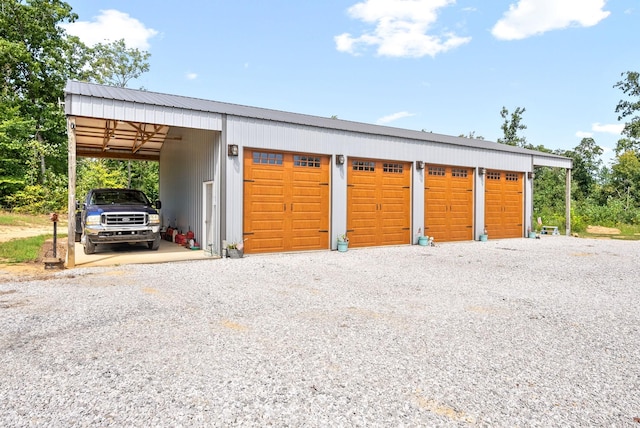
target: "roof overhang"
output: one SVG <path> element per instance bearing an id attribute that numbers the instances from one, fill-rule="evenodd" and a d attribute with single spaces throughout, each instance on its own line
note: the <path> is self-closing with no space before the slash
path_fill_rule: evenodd
<path id="1" fill-rule="evenodd" d="M 142 160 L 149 160 L 158 161 L 163 144 L 168 138 L 169 126 L 137 122 L 85 117 L 75 117 L 76 149 L 77 156 L 84 157 Z"/>

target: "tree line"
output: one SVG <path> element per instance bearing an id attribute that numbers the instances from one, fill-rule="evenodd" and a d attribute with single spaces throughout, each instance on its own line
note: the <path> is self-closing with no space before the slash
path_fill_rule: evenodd
<path id="1" fill-rule="evenodd" d="M 150 69 L 148 52 L 127 48 L 123 40 L 89 47 L 63 30 L 62 25 L 79 19 L 69 4 L 59 0 L 0 0 L 0 209 L 32 213 L 65 212 L 67 208 L 68 166 L 66 120 L 62 104 L 66 80 L 71 79 L 123 87 Z M 554 150 L 529 144 L 521 133 L 527 128 L 523 121 L 525 108 L 517 107 L 512 113 L 504 106 L 501 111 L 503 136 L 497 142 L 573 158 L 571 223 L 573 230 L 580 231 L 588 225 L 640 224 L 640 89 L 637 72 L 627 71 L 612 88 L 622 91 L 621 100 L 615 108 L 619 120 L 626 121 L 611 165 L 602 165 L 603 150 L 593 138 L 585 138 L 572 150 Z M 76 194 L 82 196 L 92 187 L 133 187 L 143 190 L 154 200 L 158 195 L 158 164 L 154 162 L 137 162 L 82 158 L 78 160 Z M 536 168 L 534 182 L 534 216 L 543 218 L 547 224 L 565 225 L 565 170 L 550 168 Z M 472 131 L 467 137 L 483 140 Z"/>
<path id="2" fill-rule="evenodd" d="M 75 22 L 78 18 L 69 4 L 59 0 L 0 0 L 0 205 L 2 209 L 33 213 L 64 212 L 67 208 L 68 168 L 68 145 L 63 100 L 66 81 L 71 79 L 123 87 L 149 69 L 150 53 L 126 47 L 124 40 L 87 46 L 76 37 L 66 33 L 61 24 Z M 122 186 L 129 185 L 146 191 L 153 198 L 157 197 L 158 167 L 156 162 L 123 162 L 93 159 L 78 159 L 77 195 L 83 195 L 90 187 Z"/>
<path id="3" fill-rule="evenodd" d="M 640 225 L 640 93 L 639 72 L 628 71 L 621 74 L 621 79 L 612 87 L 621 91 L 621 99 L 615 108 L 619 121 L 625 120 L 624 128 L 614 150 L 614 157 L 610 165 L 605 165 L 602 160 L 603 150 L 592 137 L 583 138 L 577 146 L 569 150 L 552 150 L 541 145 L 535 146 L 529 143 L 519 133 L 527 128 L 523 123 L 524 108 L 518 107 L 511 114 L 504 106 L 501 111 L 503 138 L 498 139 L 499 143 L 507 144 L 568 157 L 573 159 L 571 194 L 571 226 L 573 231 L 583 231 L 589 225 L 615 226 L 623 224 Z M 566 170 L 543 167 L 536 167 L 534 173 L 534 218 L 541 217 L 547 223 L 554 224 L 562 227 L 565 223 L 565 192 Z"/>

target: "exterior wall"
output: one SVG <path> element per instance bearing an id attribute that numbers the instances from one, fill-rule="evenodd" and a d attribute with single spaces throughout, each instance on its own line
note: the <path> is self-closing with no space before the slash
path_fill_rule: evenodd
<path id="1" fill-rule="evenodd" d="M 190 228 L 195 234 L 196 239 L 200 242 L 203 236 L 202 223 L 202 204 L 203 182 L 215 180 L 216 150 L 220 143 L 220 133 L 211 131 L 179 128 L 172 128 L 163 146 L 160 158 L 160 199 L 162 203 L 161 218 L 163 228 L 169 225 L 186 233 Z M 171 140 L 176 136 L 180 136 L 182 140 Z M 220 200 L 216 194 L 215 200 Z M 218 219 L 220 214 L 215 214 Z M 220 231 L 215 231 L 218 236 Z"/>
<path id="2" fill-rule="evenodd" d="M 67 94 L 65 98 L 65 107 L 67 114 L 89 117 L 150 123 L 181 127 L 214 130 L 221 130 L 221 114 L 186 110 L 179 108 L 137 103 L 133 102 L 109 99 L 105 99 L 75 94 Z"/>
<path id="3" fill-rule="evenodd" d="M 366 134 L 234 116 L 228 116 L 226 127 L 226 144 L 238 144 L 240 153 L 238 157 L 226 157 L 226 185 L 227 197 L 225 211 L 227 217 L 225 230 L 227 239 L 237 240 L 243 233 L 242 217 L 243 211 L 243 151 L 245 147 L 269 150 L 326 155 L 332 155 L 331 200 L 331 221 L 332 249 L 337 247 L 337 234 L 345 232 L 347 224 L 347 170 L 350 158 L 364 158 L 412 162 L 412 241 L 417 241 L 418 230 L 424 230 L 424 170 L 416 170 L 414 162 L 421 160 L 429 164 L 472 167 L 475 171 L 474 202 L 474 236 L 478 239 L 484 228 L 484 177 L 477 173 L 480 168 L 520 172 L 525 174 L 525 211 L 523 215 L 526 223 L 530 222 L 530 212 L 531 186 L 526 173 L 532 169 L 532 156 L 527 154 L 503 152 L 472 147 L 458 146 L 370 134 Z M 345 165 L 335 165 L 336 154 L 345 154 Z M 525 224 L 525 229 L 531 224 Z"/>

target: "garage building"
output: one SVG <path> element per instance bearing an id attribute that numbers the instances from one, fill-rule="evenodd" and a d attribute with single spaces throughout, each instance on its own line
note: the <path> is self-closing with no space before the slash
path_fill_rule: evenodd
<path id="1" fill-rule="evenodd" d="M 244 242 L 246 253 L 336 249 L 338 235 L 347 233 L 352 247 L 413 244 L 421 233 L 439 241 L 477 240 L 485 228 L 491 238 L 521 238 L 532 225 L 533 170 L 537 165 L 567 169 L 566 209 L 569 214 L 569 195 L 572 160 L 561 156 L 486 141 L 313 116 L 158 93 L 69 81 L 65 89 L 65 109 L 68 120 L 69 146 L 69 212 L 72 217 L 75 205 L 76 157 L 96 157 L 158 161 L 160 166 L 160 190 L 162 225 L 193 231 L 205 251 L 220 255 L 225 242 Z M 67 265 L 73 268 L 76 254 L 70 242 Z M 76 222 L 69 220 L 69 236 L 73 236 Z"/>

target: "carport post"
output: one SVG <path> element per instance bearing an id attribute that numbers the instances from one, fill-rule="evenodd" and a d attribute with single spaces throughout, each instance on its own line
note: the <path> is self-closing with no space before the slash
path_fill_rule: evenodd
<path id="1" fill-rule="evenodd" d="M 565 204 L 566 210 L 565 214 L 566 218 L 565 219 L 566 235 L 571 237 L 571 187 L 572 169 L 566 169 L 565 198 Z"/>
<path id="2" fill-rule="evenodd" d="M 67 249 L 67 268 L 75 268 L 75 206 L 76 198 L 75 194 L 76 188 L 76 126 L 75 117 L 71 116 L 67 118 L 68 144 L 68 226 Z"/>

